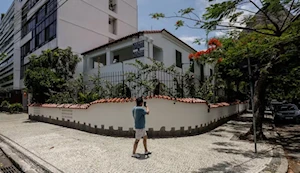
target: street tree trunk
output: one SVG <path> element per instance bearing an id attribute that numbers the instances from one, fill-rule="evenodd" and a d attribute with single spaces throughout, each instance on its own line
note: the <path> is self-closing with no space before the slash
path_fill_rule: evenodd
<path id="1" fill-rule="evenodd" d="M 252 104 L 252 109 L 254 112 L 254 116 L 256 119 L 256 132 L 257 140 L 262 140 L 266 139 L 265 135 L 263 133 L 263 128 L 262 126 L 264 115 L 266 103 L 265 95 L 266 97 L 267 80 L 268 74 L 261 74 L 257 82 L 256 82 L 254 94 L 254 107 Z M 250 129 L 247 133 L 240 136 L 240 139 L 244 139 L 253 140 L 254 129 L 252 124 L 251 128 Z"/>

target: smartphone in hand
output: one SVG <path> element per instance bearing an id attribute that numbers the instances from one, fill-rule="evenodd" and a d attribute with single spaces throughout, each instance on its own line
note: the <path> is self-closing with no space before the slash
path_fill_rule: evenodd
<path id="1" fill-rule="evenodd" d="M 144 107 L 147 107 L 147 103 L 145 101 L 144 103 Z"/>

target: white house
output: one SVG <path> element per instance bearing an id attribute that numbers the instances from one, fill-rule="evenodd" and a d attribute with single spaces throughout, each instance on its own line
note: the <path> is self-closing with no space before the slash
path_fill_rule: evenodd
<path id="1" fill-rule="evenodd" d="M 175 64 L 179 73 L 185 72 L 189 69 L 191 62 L 188 57 L 190 53 L 195 53 L 196 50 L 166 30 L 162 30 L 142 31 L 134 33 L 111 42 L 100 46 L 81 54 L 84 56 L 83 64 L 84 62 L 84 75 L 86 80 L 90 76 L 98 73 L 98 61 L 100 64 L 100 69 L 101 75 L 105 74 L 136 70 L 137 68 L 127 63 L 134 63 L 137 59 L 146 64 L 151 64 L 152 62 L 149 58 L 162 62 L 168 67 Z M 198 67 L 195 74 L 195 78 L 199 78 L 211 75 L 211 73 L 209 65 L 203 65 L 201 71 Z M 164 80 L 165 75 L 158 77 L 159 80 Z M 114 80 L 113 78 L 108 80 Z"/>

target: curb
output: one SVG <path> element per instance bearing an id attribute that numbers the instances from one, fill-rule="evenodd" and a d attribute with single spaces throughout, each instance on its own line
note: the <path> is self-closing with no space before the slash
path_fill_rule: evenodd
<path id="1" fill-rule="evenodd" d="M 12 163 L 19 169 L 23 172 L 26 173 L 39 173 L 37 172 L 33 169 L 32 169 L 30 165 L 24 161 L 16 154 L 6 145 L 4 143 L 0 143 L 0 147 L 3 152 Z"/>
<path id="2" fill-rule="evenodd" d="M 276 173 L 287 173 L 288 171 L 288 161 L 286 157 L 285 158 L 285 154 L 282 146 L 280 145 L 279 151 L 278 151 L 280 155 L 281 164 L 280 165 L 277 169 Z M 274 132 L 274 136 L 277 138 L 280 138 L 279 134 L 277 133 L 279 132 Z"/>
<path id="3" fill-rule="evenodd" d="M 1 134 L 0 135 L 0 146 L 3 150 L 4 154 L 12 161 L 15 166 L 23 171 L 23 172 L 28 173 L 38 173 L 42 172 L 49 173 L 64 172 L 57 168 L 41 158 L 20 145 L 14 141 L 5 136 Z"/>
<path id="4" fill-rule="evenodd" d="M 282 147 L 279 148 L 280 160 L 281 162 L 279 166 L 276 171 L 276 173 L 287 173 L 288 169 L 288 161 L 284 154 L 284 151 Z"/>

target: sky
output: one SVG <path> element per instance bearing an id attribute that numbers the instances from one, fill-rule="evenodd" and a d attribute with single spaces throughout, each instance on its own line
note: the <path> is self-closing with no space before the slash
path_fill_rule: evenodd
<path id="1" fill-rule="evenodd" d="M 138 27 L 139 31 L 144 30 L 158 30 L 165 29 L 167 30 L 197 50 L 201 50 L 205 49 L 205 43 L 200 44 L 202 45 L 193 44 L 193 41 L 198 38 L 206 39 L 206 34 L 205 30 L 186 28 L 188 27 L 182 27 L 177 30 L 174 25 L 178 19 L 159 19 L 161 20 L 152 19 L 150 16 L 151 13 L 161 12 L 167 15 L 174 15 L 174 12 L 178 12 L 179 10 L 184 8 L 191 7 L 195 8 L 197 14 L 201 15 L 205 12 L 205 8 L 209 5 L 208 0 L 138 0 Z M 5 13 L 11 4 L 12 0 L 0 0 L 0 13 Z M 224 35 L 224 32 L 219 31 L 215 32 L 211 32 L 208 37 L 220 36 Z M 217 2 L 224 0 L 216 0 Z"/>

